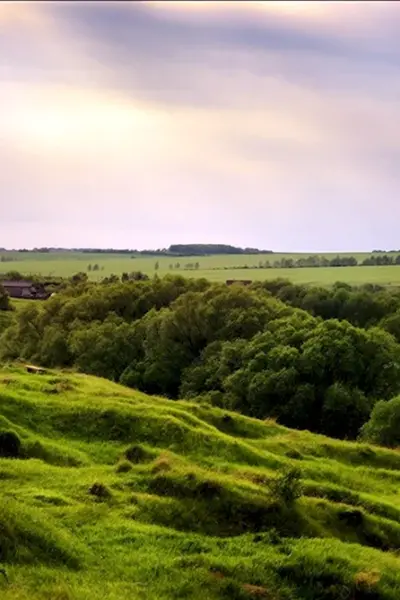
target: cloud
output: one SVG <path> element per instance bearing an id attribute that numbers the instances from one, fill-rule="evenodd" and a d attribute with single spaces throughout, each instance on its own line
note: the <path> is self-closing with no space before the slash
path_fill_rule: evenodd
<path id="1" fill-rule="evenodd" d="M 98 2 L 0 5 L 0 187 L 11 202 L 0 207 L 0 236 L 10 245 L 44 244 L 161 246 L 182 240 L 218 241 L 291 250 L 354 249 L 397 244 L 392 219 L 400 215 L 396 201 L 400 188 L 396 168 L 400 154 L 400 126 L 398 121 L 400 45 L 397 35 L 400 13 L 396 3 L 231 2 L 217 3 Z"/>

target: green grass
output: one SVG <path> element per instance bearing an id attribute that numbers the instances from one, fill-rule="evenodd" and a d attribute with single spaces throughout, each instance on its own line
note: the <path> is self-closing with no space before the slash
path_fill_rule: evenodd
<path id="1" fill-rule="evenodd" d="M 23 309 L 27 307 L 32 306 L 33 301 L 29 299 L 21 298 L 12 298 L 10 301 L 13 308 L 17 311 Z"/>
<path id="2" fill-rule="evenodd" d="M 0 431 L 13 431 L 22 440 L 20 458 L 0 458 L 0 564 L 8 579 L 0 574 L 0 597 L 5 600 L 196 599 L 248 599 L 260 597 L 277 600 L 398 599 L 400 595 L 400 561 L 396 550 L 400 547 L 400 453 L 361 444 L 340 442 L 306 432 L 293 431 L 269 421 L 261 422 L 205 405 L 150 397 L 98 378 L 58 372 L 34 376 L 15 366 L 0 369 Z M 303 493 L 296 501 L 286 503 L 273 490 L 281 474 L 294 465 L 300 469 Z"/>
<path id="3" fill-rule="evenodd" d="M 120 275 L 124 272 L 141 271 L 152 276 L 155 272 L 155 262 L 160 263 L 158 272 L 160 276 L 170 272 L 177 273 L 190 277 L 203 277 L 215 281 L 224 281 L 228 279 L 242 279 L 263 280 L 283 277 L 297 283 L 330 285 L 337 281 L 341 281 L 355 285 L 370 283 L 391 286 L 400 286 L 400 266 L 317 268 L 279 269 L 249 269 L 244 268 L 258 265 L 260 261 L 270 260 L 271 262 L 285 258 L 299 258 L 310 254 L 284 254 L 262 255 L 217 255 L 205 257 L 184 257 L 177 259 L 166 257 L 139 257 L 132 259 L 130 255 L 96 254 L 62 252 L 60 253 L 13 253 L 13 262 L 1 263 L 0 271 L 17 270 L 25 275 L 36 274 L 68 277 L 80 271 L 87 271 L 88 264 L 98 264 L 103 270 L 87 273 L 94 280 L 113 274 Z M 342 253 L 343 256 L 354 256 L 360 261 L 371 255 L 367 253 Z M 199 262 L 200 267 L 197 271 L 183 269 L 185 264 Z M 181 268 L 171 270 L 170 265 L 180 262 Z M 337 254 L 323 254 L 331 258 Z M 241 265 L 244 269 L 232 269 Z"/>

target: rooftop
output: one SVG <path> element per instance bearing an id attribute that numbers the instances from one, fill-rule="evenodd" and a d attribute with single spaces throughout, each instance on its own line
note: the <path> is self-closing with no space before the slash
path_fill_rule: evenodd
<path id="1" fill-rule="evenodd" d="M 21 280 L 10 280 L 1 281 L 0 279 L 0 285 L 11 288 L 12 287 L 16 288 L 21 287 L 30 287 L 34 285 L 35 284 L 31 281 Z"/>

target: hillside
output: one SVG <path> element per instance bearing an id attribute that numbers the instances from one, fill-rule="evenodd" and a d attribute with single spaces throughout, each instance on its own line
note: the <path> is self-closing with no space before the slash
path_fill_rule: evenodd
<path id="1" fill-rule="evenodd" d="M 10 367 L 0 370 L 0 454 L 19 458 L 0 458 L 0 568 L 0 595 L 3 600 L 172 599 L 248 599 L 257 597 L 277 600 L 398 599 L 400 595 L 400 561 L 395 551 L 400 547 L 400 453 L 359 444 L 336 441 L 311 433 L 290 430 L 271 421 L 261 422 L 205 405 L 153 398 L 99 378 L 53 371 L 45 375 L 28 374 L 22 368 Z M 294 467 L 300 468 L 302 492 L 298 488 Z M 12 431 L 21 439 L 21 448 L 13 437 L 3 433 Z"/>

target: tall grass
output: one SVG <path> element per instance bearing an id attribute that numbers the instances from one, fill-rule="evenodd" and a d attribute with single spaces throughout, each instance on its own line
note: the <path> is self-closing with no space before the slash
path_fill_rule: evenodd
<path id="1" fill-rule="evenodd" d="M 13 432 L 20 442 L 17 455 L 0 458 L 0 597 L 5 600 L 170 599 L 248 599 L 252 598 L 330 600 L 397 600 L 400 596 L 400 562 L 396 553 L 400 545 L 400 454 L 364 444 L 340 442 L 305 432 L 292 431 L 269 421 L 265 423 L 209 407 L 145 396 L 101 379 L 70 373 L 28 374 L 16 367 L 0 369 L 0 432 Z"/>

